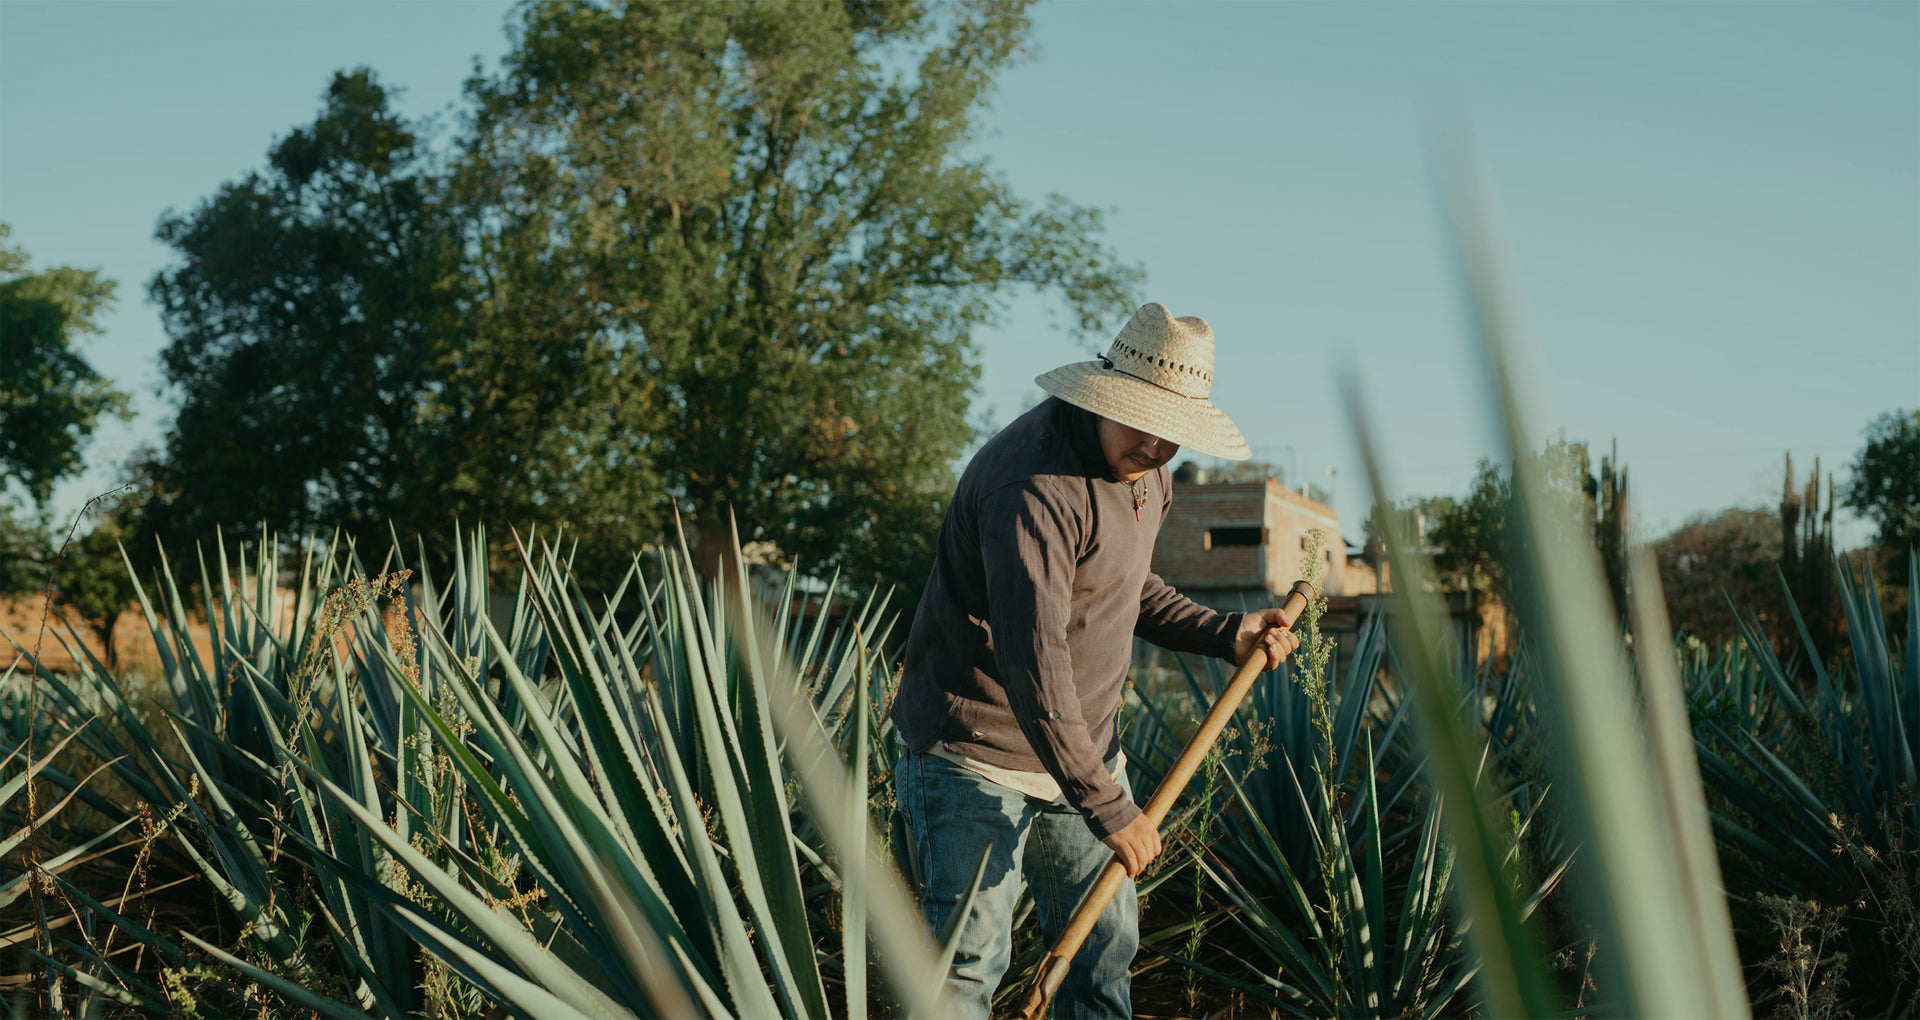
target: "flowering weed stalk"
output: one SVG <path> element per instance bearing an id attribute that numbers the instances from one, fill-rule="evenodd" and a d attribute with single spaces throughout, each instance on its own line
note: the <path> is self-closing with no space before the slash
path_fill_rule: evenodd
<path id="1" fill-rule="evenodd" d="M 1328 606 L 1322 588 L 1325 535 L 1319 528 L 1307 531 L 1300 566 L 1301 575 L 1316 591 L 1292 626 L 1301 643 L 1295 654 L 1294 679 L 1310 700 L 1312 724 L 1318 740 L 1313 768 L 1320 788 L 1321 830 L 1327 836 L 1318 846 L 1317 863 L 1326 900 L 1322 910 L 1328 923 L 1322 944 L 1326 950 L 1327 974 L 1336 1002 L 1344 999 L 1344 991 L 1353 984 L 1343 969 L 1350 961 L 1343 950 L 1347 940 L 1349 915 L 1345 886 L 1352 876 L 1346 874 L 1345 824 L 1340 812 L 1340 778 L 1328 673 L 1335 642 L 1318 628 Z"/>

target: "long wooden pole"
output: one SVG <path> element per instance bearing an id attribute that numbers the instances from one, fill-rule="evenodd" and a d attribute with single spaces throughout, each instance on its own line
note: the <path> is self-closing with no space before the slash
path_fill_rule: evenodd
<path id="1" fill-rule="evenodd" d="M 1244 664 L 1240 665 L 1142 811 L 1155 827 L 1160 825 L 1264 669 L 1265 654 L 1257 645 Z M 1044 1015 L 1072 960 L 1127 874 L 1117 858 L 1109 862 L 1084 897 L 1066 929 L 1039 964 L 1018 1015 L 1023 1020 L 1039 1020 Z M 1290 627 L 1317 592 L 1304 579 L 1295 583 L 1281 609 Z"/>

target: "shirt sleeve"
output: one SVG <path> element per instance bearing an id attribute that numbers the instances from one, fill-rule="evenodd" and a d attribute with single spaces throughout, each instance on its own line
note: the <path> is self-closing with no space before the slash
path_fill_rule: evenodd
<path id="1" fill-rule="evenodd" d="M 984 497 L 979 516 L 980 545 L 990 599 L 988 609 L 996 668 L 1016 721 L 1045 770 L 1058 782 L 1067 802 L 1081 813 L 1096 837 L 1104 839 L 1133 821 L 1142 812 L 1105 770 L 1101 747 L 1095 746 L 1082 713 L 1067 640 L 1073 579 L 1085 518 L 1057 496 L 1030 482 L 1001 488 Z"/>
<path id="2" fill-rule="evenodd" d="M 1158 574 L 1148 573 L 1142 588 L 1139 613 L 1134 634 L 1164 648 L 1232 660 L 1234 653 L 1234 639 L 1245 613 L 1221 613 L 1195 602 L 1164 582 Z"/>

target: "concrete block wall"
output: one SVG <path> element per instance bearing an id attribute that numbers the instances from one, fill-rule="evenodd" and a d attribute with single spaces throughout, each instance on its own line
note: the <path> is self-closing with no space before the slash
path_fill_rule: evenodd
<path id="1" fill-rule="evenodd" d="M 1154 568 L 1168 583 L 1179 589 L 1263 588 L 1269 572 L 1266 545 L 1211 545 L 1207 535 L 1214 528 L 1264 528 L 1266 524 L 1265 488 L 1263 483 L 1196 485 L 1175 483 L 1170 517 L 1165 521 L 1155 549 Z"/>
<path id="2" fill-rule="evenodd" d="M 1346 546 L 1334 508 L 1287 489 L 1274 479 L 1250 483 L 1174 484 L 1172 510 L 1162 529 L 1155 551 L 1154 570 L 1175 587 L 1188 592 L 1245 590 L 1283 592 L 1301 576 L 1301 557 L 1307 532 L 1317 528 L 1326 536 L 1321 555 L 1323 586 L 1328 595 L 1359 594 L 1371 584 L 1348 584 Z M 1259 529 L 1257 545 L 1224 544 L 1209 540 L 1209 535 L 1224 529 L 1234 529 L 1242 539 L 1248 529 Z"/>

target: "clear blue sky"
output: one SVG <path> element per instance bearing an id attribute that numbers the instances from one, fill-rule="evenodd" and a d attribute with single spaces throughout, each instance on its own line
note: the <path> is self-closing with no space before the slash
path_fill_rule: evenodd
<path id="1" fill-rule="evenodd" d="M 1511 286 L 1534 350 L 1541 422 L 1602 449 L 1617 438 L 1648 535 L 1696 513 L 1776 500 L 1783 453 L 1843 469 L 1871 416 L 1920 404 L 1920 3 L 1209 4 L 1052 2 L 1035 9 L 1034 58 L 1006 75 L 977 146 L 1029 197 L 1055 192 L 1111 210 L 1110 241 L 1149 271 L 1148 297 L 1212 321 L 1220 344 L 1215 398 L 1268 457 L 1324 484 L 1329 465 L 1346 532 L 1357 539 L 1367 500 L 1332 388 L 1333 367 L 1350 357 L 1366 376 L 1398 487 L 1409 494 L 1461 493 L 1493 441 L 1435 215 L 1424 142 L 1435 125 L 1470 124 L 1498 212 Z M 153 392 L 162 333 L 144 284 L 169 256 L 150 236 L 162 210 L 186 208 L 261 161 L 272 140 L 311 118 L 332 70 L 365 63 L 405 92 L 411 114 L 450 109 L 473 60 L 499 57 L 507 6 L 494 3 L 45 3 L 0 1 L 0 215 L 39 264 L 96 265 L 121 282 L 121 303 L 87 353 L 139 399 L 140 420 L 107 430 L 91 451 L 97 468 L 59 493 L 66 511 L 111 481 L 113 463 L 159 435 L 170 406 Z M 1003 423 L 1036 397 L 1032 376 L 1088 352 L 1049 327 L 1044 304 L 1017 298 L 1006 326 L 980 335 L 981 415 Z M 1842 527 L 1843 545 L 1865 538 L 1857 521 Z"/>

